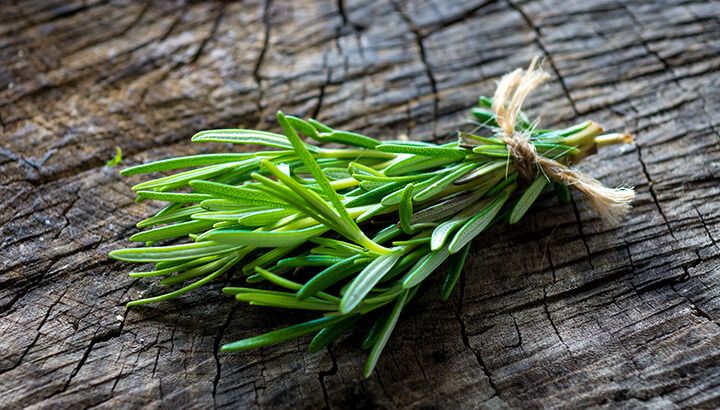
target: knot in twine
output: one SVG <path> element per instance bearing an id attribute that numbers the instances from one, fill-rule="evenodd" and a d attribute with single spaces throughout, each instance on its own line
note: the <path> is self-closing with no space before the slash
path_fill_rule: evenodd
<path id="1" fill-rule="evenodd" d="M 592 208 L 596 210 L 603 220 L 611 224 L 618 224 L 628 212 L 636 192 L 630 187 L 608 188 L 597 180 L 555 160 L 538 155 L 534 146 L 530 141 L 530 132 L 521 132 L 516 130 L 516 123 L 525 100 L 531 92 L 549 78 L 548 74 L 538 67 L 538 58 L 535 56 L 527 70 L 517 69 L 503 76 L 500 81 L 494 94 L 492 108 L 496 115 L 497 131 L 498 136 L 507 146 L 519 175 L 525 181 L 533 180 L 536 173 L 536 167 L 549 179 L 572 187 L 581 192 Z"/>

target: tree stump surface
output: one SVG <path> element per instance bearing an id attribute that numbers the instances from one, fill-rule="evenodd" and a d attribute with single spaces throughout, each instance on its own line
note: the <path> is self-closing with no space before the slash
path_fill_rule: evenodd
<path id="1" fill-rule="evenodd" d="M 720 405 L 720 59 L 720 4 L 702 1 L 652 2 L 481 1 L 271 2 L 132 2 L 43 0 L 0 4 L 0 185 L 0 408 L 210 408 L 354 408 L 562 408 L 712 408 Z M 497 226 L 476 240 L 459 287 L 447 303 L 439 301 L 437 277 L 406 308 L 372 378 L 360 379 L 365 355 L 358 347 L 363 333 L 353 333 L 319 354 L 307 354 L 308 339 L 237 354 L 218 353 L 219 345 L 309 317 L 241 305 L 219 293 L 223 281 L 169 302 L 127 311 L 125 301 L 161 292 L 151 281 L 128 278 L 132 266 L 107 259 L 107 251 L 127 246 L 136 222 L 158 208 L 158 203 L 135 204 L 129 187 L 143 177 L 123 178 L 105 164 L 119 145 L 126 155 L 122 166 L 171 156 L 234 149 L 225 145 L 188 143 L 195 130 L 238 127 L 277 130 L 273 115 L 278 109 L 377 137 L 448 140 L 465 124 L 478 95 L 491 95 L 499 76 L 511 69 L 526 66 L 533 56 L 542 55 L 553 79 L 529 101 L 528 111 L 553 128 L 592 118 L 610 130 L 634 132 L 636 145 L 603 149 L 579 167 L 609 185 L 635 185 L 639 195 L 625 224 L 607 228 L 577 196 L 569 205 L 545 198 L 513 229 Z"/>

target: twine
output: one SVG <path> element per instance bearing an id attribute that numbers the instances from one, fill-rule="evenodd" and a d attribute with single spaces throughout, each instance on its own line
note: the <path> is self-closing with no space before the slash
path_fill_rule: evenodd
<path id="1" fill-rule="evenodd" d="M 523 179 L 528 181 L 535 177 L 537 167 L 551 180 L 570 186 L 581 192 L 590 205 L 607 223 L 618 224 L 630 209 L 635 193 L 631 187 L 608 188 L 597 180 L 554 160 L 538 155 L 533 144 L 529 141 L 530 133 L 517 132 L 515 125 L 524 101 L 532 91 L 549 78 L 548 74 L 537 66 L 539 59 L 535 56 L 527 70 L 517 69 L 503 76 L 494 92 L 492 109 L 495 113 L 498 126 L 498 137 L 507 145 L 519 175 Z"/>

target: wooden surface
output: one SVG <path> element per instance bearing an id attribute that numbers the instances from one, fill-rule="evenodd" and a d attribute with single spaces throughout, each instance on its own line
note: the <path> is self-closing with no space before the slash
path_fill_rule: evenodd
<path id="1" fill-rule="evenodd" d="M 720 406 L 720 10 L 717 2 L 515 1 L 310 2 L 240 3 L 18 1 L 0 4 L 0 408 L 121 408 L 142 406 L 165 408 L 353 407 L 530 408 L 542 407 L 709 408 Z M 580 167 L 610 185 L 636 185 L 639 196 L 624 227 L 605 228 L 582 201 L 564 205 L 547 198 L 512 230 L 500 226 L 477 240 L 461 284 L 447 304 L 438 300 L 437 287 L 427 286 L 406 310 L 372 378 L 361 381 L 360 332 L 320 353 L 308 355 L 306 340 L 239 354 L 218 354 L 218 345 L 307 317 L 242 306 L 219 294 L 220 282 L 176 301 L 126 311 L 126 300 L 159 292 L 149 281 L 128 278 L 129 265 L 107 260 L 107 251 L 125 246 L 135 221 L 149 214 L 156 205 L 134 203 L 129 187 L 140 178 L 123 179 L 104 165 L 119 145 L 126 154 L 124 165 L 181 154 L 231 149 L 222 145 L 191 145 L 188 138 L 199 129 L 242 126 L 274 130 L 273 114 L 278 109 L 383 138 L 444 139 L 464 124 L 478 94 L 491 94 L 500 74 L 526 64 L 535 55 L 543 55 L 554 80 L 529 105 L 547 126 L 565 126 L 581 119 L 593 119 L 612 129 L 636 133 L 636 146 L 607 148 Z"/>

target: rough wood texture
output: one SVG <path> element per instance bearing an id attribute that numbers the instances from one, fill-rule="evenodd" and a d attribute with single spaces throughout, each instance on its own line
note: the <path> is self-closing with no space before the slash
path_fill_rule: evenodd
<path id="1" fill-rule="evenodd" d="M 47 0 L 0 4 L 0 334 L 0 408 L 101 407 L 360 407 L 619 407 L 632 408 L 717 407 L 720 403 L 720 117 L 720 5 L 702 1 L 652 2 L 482 1 L 338 2 L 211 3 Z M 147 282 L 128 278 L 129 265 L 107 260 L 106 252 L 126 245 L 134 223 L 156 205 L 135 205 L 128 187 L 140 179 L 123 179 L 103 164 L 120 145 L 129 163 L 228 147 L 189 145 L 194 130 L 239 126 L 273 129 L 277 109 L 382 137 L 445 138 L 463 122 L 477 95 L 491 93 L 499 74 L 527 63 L 536 54 L 544 55 L 555 80 L 529 106 L 547 125 L 560 126 L 585 118 L 637 134 L 636 146 L 607 148 L 581 167 L 610 185 L 636 185 L 639 197 L 625 227 L 607 229 L 581 201 L 563 206 L 548 198 L 513 230 L 499 227 L 477 241 L 461 285 L 448 303 L 439 303 L 436 290 L 428 286 L 405 313 L 372 378 L 360 380 L 363 355 L 355 334 L 319 355 L 306 354 L 307 340 L 240 354 L 218 354 L 219 344 L 302 319 L 238 305 L 217 293 L 221 283 L 173 302 L 127 311 L 123 305 L 128 299 L 158 291 Z"/>

